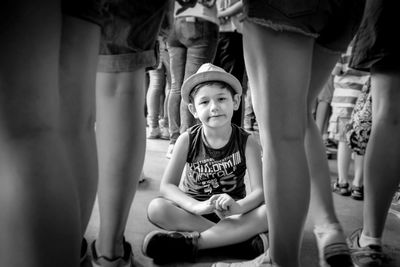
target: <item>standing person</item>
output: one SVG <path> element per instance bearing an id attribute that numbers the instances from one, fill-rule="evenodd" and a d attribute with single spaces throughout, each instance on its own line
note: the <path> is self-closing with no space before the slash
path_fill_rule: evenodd
<path id="1" fill-rule="evenodd" d="M 321 266 L 352 266 L 349 251 L 344 238 L 342 229 L 335 214 L 330 187 L 329 169 L 322 140 L 311 111 L 319 92 L 326 82 L 341 53 L 345 52 L 357 29 L 361 18 L 364 5 L 364 0 L 343 0 L 339 1 L 325 0 L 312 2 L 308 1 L 255 1 L 243 1 L 246 18 L 243 31 L 245 61 L 251 89 L 254 108 L 258 123 L 263 154 L 263 171 L 265 200 L 267 204 L 270 245 L 269 251 L 251 262 L 232 264 L 232 266 L 272 266 L 295 267 L 300 265 L 300 248 L 304 225 L 310 203 L 313 219 Z M 220 263 L 216 266 L 223 266 L 228 264 Z"/>
<path id="2" fill-rule="evenodd" d="M 382 237 L 389 208 L 393 197 L 400 181 L 400 126 L 399 122 L 400 116 L 400 68 L 399 64 L 400 56 L 400 43 L 398 38 L 391 33 L 391 26 L 398 25 L 399 19 L 398 12 L 400 5 L 399 1 L 378 1 L 368 0 L 364 14 L 364 18 L 355 42 L 353 55 L 349 65 L 354 68 L 369 71 L 371 75 L 372 115 L 372 125 L 371 134 L 365 154 L 365 165 L 364 175 L 365 193 L 363 215 L 363 227 L 354 231 L 349 237 L 349 241 L 355 265 L 360 267 L 375 266 L 383 266 L 385 257 L 382 248 Z"/>
<path id="3" fill-rule="evenodd" d="M 260 149 L 256 140 L 246 132 L 231 122 L 234 110 L 238 110 L 242 89 L 241 84 L 235 77 L 216 66 L 206 63 L 200 67 L 196 74 L 189 77 L 182 86 L 182 97 L 192 113 L 202 123 L 192 127 L 178 138 L 173 154 L 162 179 L 160 189 L 162 196 L 151 201 L 148 207 L 148 218 L 153 224 L 166 230 L 182 232 L 153 231 L 146 236 L 143 245 L 143 253 L 160 263 L 182 260 L 194 260 L 198 250 L 222 247 L 226 246 L 231 255 L 251 257 L 255 257 L 264 252 L 267 247 L 267 236 L 263 233 L 268 231 L 267 225 L 263 223 L 266 216 L 266 209 L 263 198 Z M 246 195 L 245 179 L 247 169 L 252 190 Z M 178 187 L 184 171 L 182 187 Z"/>
<path id="4" fill-rule="evenodd" d="M 219 22 L 220 20 L 218 43 L 215 57 L 213 63 L 214 64 L 224 69 L 236 77 L 241 83 L 243 85 L 243 81 L 245 69 L 243 53 L 242 32 L 242 21 L 243 17 L 242 10 L 243 5 L 241 0 L 217 0 L 218 14 Z M 239 109 L 235 111 L 232 120 L 232 122 L 239 126 L 243 126 L 244 110 L 244 96 L 242 96 Z M 243 86 L 243 90 L 248 87 Z M 245 95 L 246 91 L 242 93 Z"/>
<path id="5" fill-rule="evenodd" d="M 96 89 L 96 131 L 99 165 L 99 176 L 98 195 L 100 219 L 100 228 L 97 239 L 92 243 L 93 265 L 98 266 L 133 266 L 133 256 L 131 247 L 124 237 L 125 228 L 131 206 L 142 170 L 145 152 L 145 118 L 143 114 L 145 95 L 145 68 L 156 64 L 155 42 L 169 2 L 162 0 L 148 2 L 144 0 L 136 1 L 110 1 L 103 10 L 104 22 L 101 40 Z"/>
<path id="6" fill-rule="evenodd" d="M 0 117 L 0 213 L 0 266 L 31 267 L 44 267 L 57 266 L 64 267 L 79 266 L 82 237 L 89 219 L 95 195 L 97 171 L 93 119 L 95 76 L 100 36 L 99 6 L 95 5 L 90 1 L 32 1 L 3 1 L 0 11 L 0 90 L 1 94 Z"/>
<path id="7" fill-rule="evenodd" d="M 352 150 L 348 145 L 346 135 L 346 127 L 349 122 L 357 100 L 364 88 L 368 87 L 369 76 L 369 72 L 355 70 L 349 67 L 348 65 L 352 52 L 353 46 L 352 43 L 348 46 L 346 53 L 342 54 L 332 73 L 334 76 L 334 89 L 333 98 L 331 102 L 332 110 L 332 114 L 329 121 L 328 131 L 330 135 L 330 139 L 334 140 L 338 143 L 337 162 L 338 177 L 336 181 L 333 185 L 333 192 L 345 196 L 350 196 L 353 188 L 350 184 L 349 171 L 351 160 Z M 356 188 L 361 186 L 360 182 L 362 177 L 363 162 L 362 157 L 355 156 L 354 167 L 354 174 L 357 179 L 353 180 L 353 184 Z"/>
<path id="8" fill-rule="evenodd" d="M 214 1 L 199 0 L 197 1 L 176 1 L 174 9 L 174 24 L 168 40 L 168 49 L 170 58 L 171 78 L 171 89 L 168 102 L 168 112 L 170 132 L 170 144 L 166 153 L 167 159 L 171 157 L 175 142 L 180 134 L 184 132 L 190 127 L 194 125 L 195 121 L 188 109 L 186 104 L 181 101 L 181 88 L 183 81 L 196 72 L 203 63 L 212 62 L 215 55 L 218 39 L 218 26 L 217 9 Z"/>

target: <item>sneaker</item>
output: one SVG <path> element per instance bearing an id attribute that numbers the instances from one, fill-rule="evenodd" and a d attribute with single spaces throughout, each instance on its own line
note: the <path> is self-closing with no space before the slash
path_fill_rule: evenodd
<path id="1" fill-rule="evenodd" d="M 268 250 L 269 246 L 268 232 L 267 232 L 256 235 L 253 239 L 252 238 L 250 244 L 255 256 L 257 257 L 258 256 L 264 253 Z"/>
<path id="2" fill-rule="evenodd" d="M 339 183 L 337 178 L 337 180 L 333 185 L 333 189 L 332 187 L 333 192 L 334 192 L 340 195 L 345 196 L 350 196 L 351 192 L 349 183 Z"/>
<path id="3" fill-rule="evenodd" d="M 99 255 L 96 249 L 95 245 L 95 241 L 93 241 L 91 245 L 92 253 L 92 263 L 94 267 L 133 267 L 133 254 L 131 246 L 128 242 L 126 242 L 124 238 L 123 243 L 124 254 L 125 255 L 114 258 L 107 258 L 109 257 Z"/>
<path id="4" fill-rule="evenodd" d="M 231 263 L 221 262 L 215 263 L 211 266 L 213 267 L 277 267 L 277 265 L 273 263 L 271 259 L 269 254 L 269 250 L 267 250 L 267 251 L 256 258 L 250 261 L 238 262 Z"/>
<path id="5" fill-rule="evenodd" d="M 385 257 L 382 251 L 382 247 L 379 245 L 370 245 L 362 248 L 359 244 L 359 240 L 362 230 L 363 229 L 357 229 L 348 237 L 347 241 L 351 251 L 351 255 L 353 260 L 354 265 L 357 267 L 377 267 L 382 266 Z"/>
<path id="6" fill-rule="evenodd" d="M 175 144 L 169 144 L 166 155 L 166 158 L 171 159 L 174 147 Z"/>
<path id="7" fill-rule="evenodd" d="M 360 200 L 362 201 L 364 196 L 363 187 L 364 186 L 353 186 L 351 189 L 351 197 L 356 200 Z"/>
<path id="8" fill-rule="evenodd" d="M 161 137 L 161 131 L 159 127 L 150 127 L 150 129 L 149 133 L 147 137 L 149 139 L 157 139 Z"/>
<path id="9" fill-rule="evenodd" d="M 166 127 L 160 127 L 160 138 L 164 140 L 169 140 L 170 138 L 169 129 Z"/>
<path id="10" fill-rule="evenodd" d="M 80 260 L 80 264 L 82 264 L 86 259 L 88 255 L 88 244 L 86 239 L 84 238 L 83 238 L 81 243 Z"/>
<path id="11" fill-rule="evenodd" d="M 346 242 L 343 231 L 341 227 L 338 223 L 334 223 L 321 226 L 316 226 L 314 229 L 314 234 L 316 238 L 319 255 L 319 262 L 321 267 L 351 267 L 353 266 L 349 249 Z"/>
<path id="12" fill-rule="evenodd" d="M 200 235 L 198 232 L 188 232 L 166 231 L 162 231 L 156 230 L 147 234 L 143 241 L 142 250 L 143 254 L 153 259 L 156 264 L 162 264 L 177 261 L 194 261 L 197 254 L 197 247 L 198 239 Z"/>

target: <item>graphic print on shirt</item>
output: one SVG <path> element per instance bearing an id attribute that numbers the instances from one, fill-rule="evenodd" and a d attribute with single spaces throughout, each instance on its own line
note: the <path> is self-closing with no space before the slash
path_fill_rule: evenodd
<path id="1" fill-rule="evenodd" d="M 219 160 L 215 160 L 212 158 L 205 159 L 197 162 L 187 164 L 187 173 L 189 180 L 197 185 L 192 185 L 202 190 L 204 194 L 213 194 L 213 191 L 217 190 L 219 192 L 227 193 L 231 192 L 236 188 L 235 173 L 237 166 L 243 161 L 238 150 L 237 152 Z"/>

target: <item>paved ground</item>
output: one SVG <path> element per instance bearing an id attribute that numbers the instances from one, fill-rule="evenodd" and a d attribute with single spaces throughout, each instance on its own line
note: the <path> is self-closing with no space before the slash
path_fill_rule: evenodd
<path id="1" fill-rule="evenodd" d="M 160 179 L 168 161 L 165 156 L 168 144 L 168 141 L 160 140 L 147 140 L 147 149 L 144 170 L 146 178 L 145 182 L 140 185 L 135 197 L 130 213 L 125 235 L 127 240 L 132 243 L 135 257 L 135 262 L 136 266 L 157 266 L 148 258 L 143 255 L 141 251 L 141 244 L 145 234 L 157 228 L 149 223 L 146 216 L 146 207 L 150 200 L 157 196 Z M 347 235 L 362 224 L 362 202 L 356 201 L 348 197 L 342 197 L 334 194 L 334 200 L 337 213 Z M 387 220 L 386 229 L 384 234 L 385 248 L 391 259 L 387 265 L 391 267 L 400 266 L 400 218 L 394 214 L 390 213 Z M 316 247 L 314 238 L 312 232 L 312 225 L 308 221 L 306 225 L 302 250 L 302 265 L 306 267 L 314 267 L 318 266 Z M 98 226 L 99 216 L 97 204 L 96 203 L 87 232 L 86 237 L 90 243 L 95 239 L 98 232 Z M 196 263 L 187 263 L 171 264 L 166 266 L 192 266 L 201 267 L 209 266 L 219 258 L 213 257 L 203 258 Z M 329 160 L 332 180 L 336 175 L 336 159 Z M 400 204 L 396 209 L 400 212 Z M 88 262 L 86 266 L 90 266 Z"/>

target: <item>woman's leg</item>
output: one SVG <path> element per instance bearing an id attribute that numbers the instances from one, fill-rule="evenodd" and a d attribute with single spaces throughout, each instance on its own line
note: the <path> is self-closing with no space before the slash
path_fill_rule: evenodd
<path id="1" fill-rule="evenodd" d="M 100 215 L 100 230 L 98 239 L 95 244 L 100 255 L 112 258 L 123 255 L 122 242 L 127 220 L 144 162 L 145 146 L 145 119 L 143 112 L 145 93 L 145 72 L 143 68 L 132 72 L 110 73 L 99 72 L 97 75 L 96 94 L 97 117 L 96 130 L 99 165 L 99 178 L 98 195 Z"/>
<path id="2" fill-rule="evenodd" d="M 307 94 L 310 83 L 314 39 L 299 34 L 286 32 L 279 32 L 245 21 L 244 26 L 244 45 L 245 57 L 255 113 L 259 124 L 260 138 L 263 149 L 263 172 L 266 203 L 272 203 L 267 206 L 268 212 L 268 221 L 270 232 L 271 258 L 281 266 L 299 266 L 299 252 L 303 229 L 308 210 L 310 195 L 310 181 L 305 149 L 304 145 L 307 119 Z"/>
<path id="3" fill-rule="evenodd" d="M 364 209 L 363 234 L 369 237 L 380 238 L 382 237 L 388 209 L 389 209 L 392 197 L 400 181 L 400 167 L 399 163 L 400 155 L 400 126 L 399 122 L 400 114 L 400 70 L 398 66 L 393 68 L 376 67 L 371 70 L 371 86 L 373 103 L 372 112 L 372 129 L 365 156 L 364 171 L 365 194 Z"/>
<path id="4" fill-rule="evenodd" d="M 148 110 L 148 114 L 147 118 L 150 129 L 150 134 L 149 138 L 156 138 L 160 137 L 160 131 L 154 131 L 155 128 L 159 129 L 159 118 L 161 113 L 164 113 L 161 109 L 163 105 L 161 105 L 161 97 L 164 93 L 165 83 L 165 77 L 163 69 L 159 67 L 159 69 L 148 71 L 150 80 L 146 97 L 146 101 Z M 152 133 L 152 129 L 154 132 Z"/>
<path id="5" fill-rule="evenodd" d="M 27 267 L 49 267 L 53 266 L 70 267 L 79 265 L 79 252 L 81 240 L 81 231 L 78 196 L 66 155 L 64 141 L 60 131 L 59 61 L 62 19 L 60 1 L 17 1 L 4 1 L 0 10 L 0 27 L 1 31 L 0 54 L 0 148 L 0 266 Z"/>
<path id="6" fill-rule="evenodd" d="M 81 214 L 82 235 L 84 234 L 92 212 L 97 190 L 97 178 L 98 174 L 96 145 L 94 128 L 95 114 L 95 87 L 98 51 L 100 36 L 100 26 L 74 17 L 64 16 L 63 21 L 60 60 L 60 87 L 62 126 L 62 132 L 65 140 L 72 173 L 78 189 Z"/>

